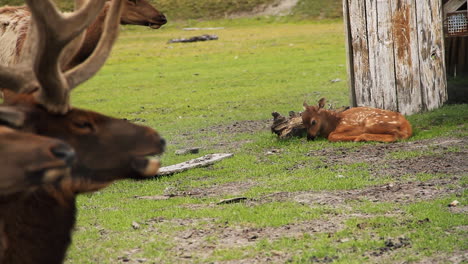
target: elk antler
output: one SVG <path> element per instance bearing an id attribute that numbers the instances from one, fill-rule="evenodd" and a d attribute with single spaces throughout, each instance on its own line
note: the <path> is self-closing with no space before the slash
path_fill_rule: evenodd
<path id="1" fill-rule="evenodd" d="M 60 60 L 60 65 L 63 70 L 63 66 L 68 64 L 69 62 L 78 51 L 82 45 L 84 41 L 86 33 L 85 29 L 81 34 L 68 44 L 62 53 Z M 74 9 L 75 10 L 77 10 L 81 8 L 88 0 L 75 0 Z"/>
<path id="2" fill-rule="evenodd" d="M 110 53 L 111 49 L 117 38 L 119 31 L 119 26 L 123 3 L 123 2 L 119 0 L 112 4 L 106 17 L 104 29 L 99 42 L 92 54 L 83 63 L 76 66 L 66 72 L 66 78 L 70 88 L 72 89 L 90 78 L 103 66 Z"/>
<path id="3" fill-rule="evenodd" d="M 66 113 L 69 109 L 69 96 L 70 90 L 91 77 L 102 67 L 118 34 L 118 27 L 123 4 L 121 0 L 114 0 L 107 15 L 103 34 L 95 51 L 87 61 L 66 73 L 61 72 L 62 55 L 69 56 L 76 50 L 80 41 L 78 36 L 93 22 L 103 7 L 106 0 L 90 0 L 80 9 L 68 15 L 61 13 L 50 0 L 25 0 L 32 13 L 32 22 L 29 29 L 28 38 L 25 45 L 24 55 L 19 65 L 10 68 L 0 65 L 0 82 L 8 84 L 5 88 L 15 91 L 22 91 L 36 87 L 41 87 L 35 95 L 36 100 L 51 112 L 58 113 Z M 82 0 L 76 0 L 77 6 L 81 6 Z"/>

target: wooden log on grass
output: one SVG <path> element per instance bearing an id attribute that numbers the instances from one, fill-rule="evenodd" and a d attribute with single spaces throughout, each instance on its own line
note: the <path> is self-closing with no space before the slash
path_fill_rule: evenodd
<path id="1" fill-rule="evenodd" d="M 272 115 L 274 119 L 271 128 L 272 133 L 275 133 L 281 139 L 293 137 L 300 137 L 304 136 L 306 131 L 305 127 L 302 122 L 302 119 L 299 113 L 292 111 L 289 112 L 289 117 L 285 117 L 277 112 L 273 112 Z"/>
<path id="2" fill-rule="evenodd" d="M 173 174 L 182 172 L 191 169 L 195 168 L 204 167 L 211 165 L 226 158 L 232 157 L 234 155 L 231 153 L 216 153 L 214 154 L 210 154 L 194 159 L 173 165 L 160 168 L 157 176 L 171 175 Z"/>

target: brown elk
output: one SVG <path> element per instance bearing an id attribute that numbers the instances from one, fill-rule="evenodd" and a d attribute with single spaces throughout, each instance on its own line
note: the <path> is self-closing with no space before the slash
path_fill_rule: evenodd
<path id="1" fill-rule="evenodd" d="M 0 241 L 6 241 L 0 253 L 4 263 L 62 263 L 71 240 L 71 232 L 75 222 L 76 204 L 76 194 L 98 190 L 119 179 L 130 178 L 144 179 L 155 176 L 160 166 L 159 161 L 148 156 L 162 153 L 166 142 L 151 128 L 132 124 L 124 120 L 109 117 L 90 111 L 71 107 L 69 103 L 70 90 L 95 74 L 104 63 L 117 36 L 123 0 L 113 0 L 106 18 L 103 34 L 91 56 L 85 61 L 71 69 L 64 71 L 60 66 L 61 57 L 65 53 L 72 53 L 80 46 L 73 46 L 73 41 L 93 21 L 105 4 L 105 0 L 92 0 L 70 15 L 65 15 L 58 11 L 51 0 L 25 0 L 31 10 L 33 19 L 24 48 L 30 58 L 12 66 L 0 66 L 0 82 L 15 92 L 29 92 L 16 95 L 0 108 L 0 114 L 6 112 L 15 112 L 24 116 L 24 125 L 19 130 L 62 140 L 75 149 L 77 159 L 72 166 L 71 177 L 65 178 L 57 184 L 41 188 L 27 195 L 19 194 L 0 198 L 0 220 L 3 224 L 3 233 L 0 229 Z"/>
<path id="2" fill-rule="evenodd" d="M 62 179 L 70 176 L 70 166 L 74 159 L 74 151 L 70 146 L 59 140 L 35 135 L 29 133 L 19 132 L 4 126 L 0 126 L 0 164 L 0 196 L 4 196 L 22 192 L 30 192 L 44 185 L 57 183 Z"/>
<path id="3" fill-rule="evenodd" d="M 7 6 L 0 9 L 0 64 L 12 65 L 19 62 L 23 47 L 26 38 L 31 17 L 30 10 L 25 6 Z M 156 29 L 167 23 L 166 17 L 146 0 L 125 0 L 120 21 L 122 25 L 128 24 L 133 25 L 147 26 L 151 28 Z M 109 0 L 96 19 L 88 28 L 80 49 L 77 52 L 69 61 L 63 63 L 63 67 L 67 70 L 72 68 L 82 62 L 91 55 L 96 46 L 103 31 L 104 21 L 110 6 Z"/>
<path id="4" fill-rule="evenodd" d="M 324 109 L 325 99 L 323 98 L 319 101 L 318 106 L 310 106 L 304 102 L 304 111 L 302 114 L 302 119 L 307 131 L 307 140 L 314 140 L 316 136 L 320 135 L 333 142 L 340 141 L 369 141 L 392 142 L 401 139 L 408 139 L 412 134 L 411 125 L 404 116 L 397 112 L 374 108 L 366 107 L 357 107 L 341 112 L 337 112 Z"/>

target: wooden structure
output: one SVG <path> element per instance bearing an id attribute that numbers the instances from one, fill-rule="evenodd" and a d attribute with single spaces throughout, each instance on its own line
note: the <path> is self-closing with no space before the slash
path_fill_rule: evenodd
<path id="1" fill-rule="evenodd" d="M 457 77 L 461 75 L 468 76 L 468 5 L 467 0 L 443 0 L 444 25 L 445 37 L 446 63 L 447 71 L 447 75 L 453 77 Z"/>
<path id="2" fill-rule="evenodd" d="M 442 1 L 398 0 L 343 0 L 345 27 L 347 36 L 348 72 L 350 87 L 351 102 L 353 106 L 367 106 L 402 112 L 406 115 L 438 108 L 447 100 L 447 88 L 444 58 L 444 41 L 442 17 Z"/>

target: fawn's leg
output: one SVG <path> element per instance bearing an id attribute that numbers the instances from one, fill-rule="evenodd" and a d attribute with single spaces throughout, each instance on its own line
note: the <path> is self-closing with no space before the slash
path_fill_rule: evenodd
<path id="1" fill-rule="evenodd" d="M 398 140 L 398 138 L 396 135 L 388 134 L 370 134 L 367 133 L 359 135 L 354 141 L 356 142 L 363 141 L 370 141 L 389 142 L 393 142 Z"/>
<path id="2" fill-rule="evenodd" d="M 354 141 L 360 136 L 358 135 L 350 135 L 345 132 L 335 133 L 337 132 L 333 132 L 328 136 L 328 140 L 333 142 L 344 141 Z"/>

